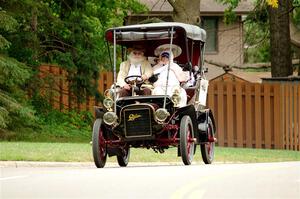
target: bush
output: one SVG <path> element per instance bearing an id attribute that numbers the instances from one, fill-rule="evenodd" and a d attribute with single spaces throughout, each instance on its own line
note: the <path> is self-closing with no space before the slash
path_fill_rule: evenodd
<path id="1" fill-rule="evenodd" d="M 50 107 L 47 111 L 41 112 L 38 113 L 39 121 L 41 129 L 41 133 L 48 135 L 50 140 L 59 141 L 78 141 L 82 142 L 89 141 L 91 136 L 91 127 L 93 120 L 93 116 L 91 112 L 85 111 L 77 111 L 73 110 L 68 112 L 61 112 Z"/>
<path id="2" fill-rule="evenodd" d="M 35 116 L 37 119 L 34 125 L 28 126 L 24 126 L 20 125 L 16 126 L 13 130 L 4 130 L 0 132 L 0 140 L 19 141 L 49 142 L 89 142 L 91 138 L 91 133 L 93 120 L 93 116 L 91 112 L 85 111 L 78 111 L 74 110 L 67 112 L 61 112 L 52 108 L 50 104 L 44 99 L 40 96 L 35 96 L 31 99 L 33 99 L 32 104 L 36 112 Z"/>

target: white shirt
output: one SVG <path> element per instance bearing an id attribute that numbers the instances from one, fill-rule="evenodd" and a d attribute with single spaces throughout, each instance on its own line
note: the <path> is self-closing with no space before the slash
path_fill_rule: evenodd
<path id="1" fill-rule="evenodd" d="M 155 86 L 160 86 L 165 87 L 168 73 L 168 65 L 166 65 L 159 68 L 154 71 L 154 74 L 160 73 L 159 76 L 158 80 L 155 82 Z M 180 84 L 180 83 L 177 78 L 175 74 L 171 69 L 169 72 L 168 87 L 179 86 Z"/>
<path id="2" fill-rule="evenodd" d="M 136 64 L 138 65 L 131 64 L 130 67 L 129 71 L 127 76 L 139 75 L 139 76 L 143 75 L 141 73 L 141 64 Z"/>

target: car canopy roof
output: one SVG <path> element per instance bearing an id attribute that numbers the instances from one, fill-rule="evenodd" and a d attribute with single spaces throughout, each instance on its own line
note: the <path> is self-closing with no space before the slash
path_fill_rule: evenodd
<path id="1" fill-rule="evenodd" d="M 173 27 L 173 43 L 181 48 L 182 52 L 180 56 L 176 57 L 176 61 L 183 64 L 191 61 L 193 65 L 198 65 L 200 56 L 200 50 L 204 44 L 206 40 L 206 31 L 197 26 L 193 25 L 175 22 L 164 22 L 160 23 L 141 24 L 125 26 L 111 28 L 106 31 L 106 37 L 107 41 L 113 43 L 114 39 L 113 37 L 115 29 L 116 33 L 116 43 L 123 46 L 128 47 L 126 48 L 136 45 L 142 46 L 145 50 L 145 55 L 149 57 L 156 57 L 155 52 L 154 54 L 156 48 L 162 45 L 165 45 L 170 43 L 172 27 Z"/>
<path id="2" fill-rule="evenodd" d="M 163 22 L 161 23 L 153 23 L 145 24 L 131 25 L 112 28 L 106 31 L 106 38 L 109 42 L 113 42 L 113 31 L 116 30 L 117 38 L 116 36 L 117 43 L 121 43 L 130 41 L 153 40 L 165 39 L 170 37 L 170 31 L 173 26 L 176 35 L 181 36 L 185 36 L 189 39 L 204 42 L 206 41 L 206 31 L 197 26 L 188 24 L 173 22 Z"/>

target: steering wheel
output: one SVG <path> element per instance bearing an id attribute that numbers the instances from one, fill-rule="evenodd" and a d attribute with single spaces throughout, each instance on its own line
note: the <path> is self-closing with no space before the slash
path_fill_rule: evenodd
<path id="1" fill-rule="evenodd" d="M 130 75 L 132 76 L 127 76 L 124 80 L 127 84 L 132 85 L 140 85 L 144 83 L 144 79 L 143 81 L 142 76 L 138 75 Z"/>

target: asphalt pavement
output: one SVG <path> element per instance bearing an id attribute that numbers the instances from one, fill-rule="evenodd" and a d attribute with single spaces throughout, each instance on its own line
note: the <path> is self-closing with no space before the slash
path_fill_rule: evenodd
<path id="1" fill-rule="evenodd" d="M 219 164 L 206 165 L 198 163 L 189 166 L 185 166 L 180 163 L 131 163 L 125 168 L 120 168 L 116 163 L 108 163 L 104 169 L 98 169 L 94 167 L 93 163 L 54 163 L 24 162 L 0 162 L 0 198 L 101 198 L 157 198 L 186 199 L 193 198 L 197 199 L 202 198 L 273 198 L 300 198 L 300 162 L 263 163 L 247 164 Z"/>

